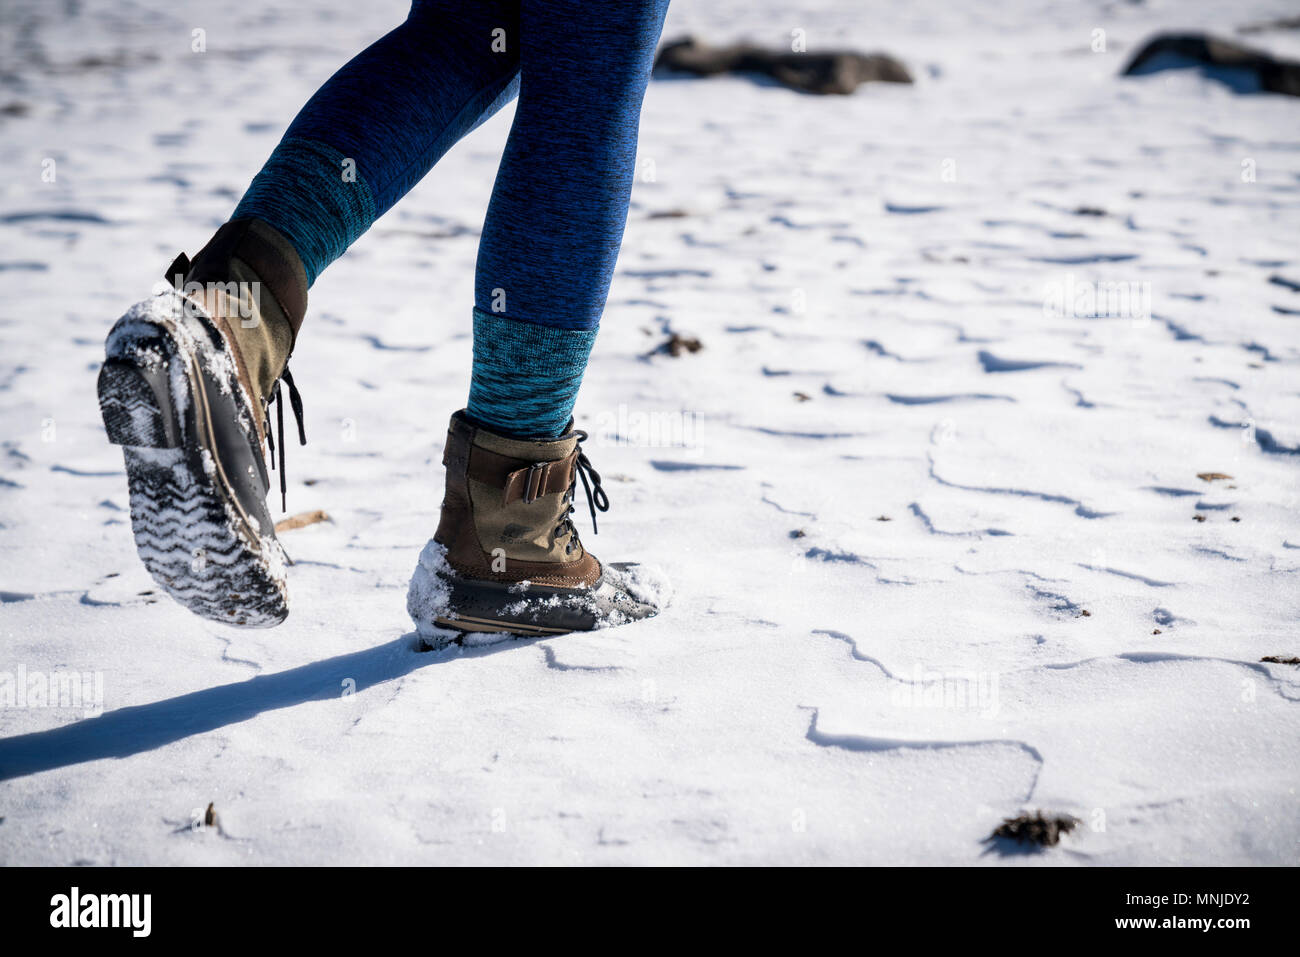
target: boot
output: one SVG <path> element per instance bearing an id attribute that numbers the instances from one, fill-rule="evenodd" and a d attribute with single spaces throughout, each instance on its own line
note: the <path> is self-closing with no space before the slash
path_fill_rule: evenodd
<path id="1" fill-rule="evenodd" d="M 261 221 L 246 219 L 226 223 L 191 262 L 181 253 L 168 271 L 169 288 L 131 308 L 110 330 L 98 385 L 100 408 L 110 442 L 123 446 L 135 539 L 141 559 L 159 585 L 176 600 L 203 618 L 243 626 L 275 626 L 288 615 L 285 556 L 265 502 L 270 486 L 264 443 L 269 441 L 267 406 L 278 395 L 284 377 L 304 444 L 300 400 L 285 367 L 306 309 L 307 275 L 295 251 L 277 231 Z M 283 492 L 283 438 L 281 434 L 281 486 Z M 282 434 L 283 404 L 276 403 Z"/>
<path id="2" fill-rule="evenodd" d="M 595 528 L 595 512 L 608 510 L 608 499 L 580 444 L 587 434 L 571 429 L 558 439 L 514 439 L 501 436 L 474 424 L 461 411 L 452 416 L 444 452 L 446 490 L 437 532 L 422 554 L 408 594 L 408 610 L 427 643 L 437 644 L 436 628 L 535 636 L 594 629 L 649 617 L 657 613 L 654 596 L 637 581 L 636 565 L 626 563 L 605 565 L 583 547 L 571 518 L 577 481 L 582 479 Z"/>

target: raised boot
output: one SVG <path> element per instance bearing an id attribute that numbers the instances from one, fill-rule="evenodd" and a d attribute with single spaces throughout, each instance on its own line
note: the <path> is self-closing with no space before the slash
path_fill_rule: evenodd
<path id="1" fill-rule="evenodd" d="M 262 221 L 245 219 L 226 223 L 191 262 L 182 253 L 168 271 L 169 287 L 131 308 L 110 330 L 98 385 L 101 410 L 109 440 L 122 446 L 128 480 L 133 529 L 139 555 L 152 576 L 169 595 L 203 618 L 236 625 L 269 626 L 282 622 L 289 612 L 285 562 L 265 500 L 270 486 L 265 448 L 268 401 L 278 396 L 281 376 L 288 386 L 303 442 L 301 405 L 285 367 L 306 309 L 307 277 L 296 252 L 278 232 Z"/>
<path id="2" fill-rule="evenodd" d="M 474 424 L 461 411 L 452 416 L 444 452 L 446 490 L 437 532 L 423 552 L 408 592 L 408 610 L 427 643 L 438 644 L 437 630 L 493 632 L 538 636 L 607 627 L 653 616 L 658 610 L 652 587 L 640 581 L 635 564 L 604 564 L 584 548 L 571 518 L 578 480 L 586 490 L 594 527 L 596 510 L 608 510 L 608 499 L 580 444 L 587 434 L 572 429 L 558 439 L 516 439 L 501 436 Z"/>

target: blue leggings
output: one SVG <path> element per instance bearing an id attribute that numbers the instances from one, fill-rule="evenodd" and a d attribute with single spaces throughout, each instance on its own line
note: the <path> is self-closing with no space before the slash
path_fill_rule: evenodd
<path id="1" fill-rule="evenodd" d="M 310 282 L 418 182 L 451 146 L 517 95 L 519 103 L 494 186 L 478 251 L 474 308 L 475 364 L 469 404 L 470 417 L 497 431 L 526 436 L 557 436 L 567 424 L 604 305 L 622 239 L 634 171 L 639 114 L 669 0 L 594 0 L 415 0 L 406 21 L 351 60 L 309 100 L 238 206 L 233 218 L 258 217 L 288 237 L 303 260 Z"/>

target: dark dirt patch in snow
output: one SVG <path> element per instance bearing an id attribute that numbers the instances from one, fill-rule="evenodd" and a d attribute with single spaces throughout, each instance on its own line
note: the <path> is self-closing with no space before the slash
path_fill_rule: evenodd
<path id="1" fill-rule="evenodd" d="M 1058 845 L 1061 836 L 1074 830 L 1081 823 L 1078 819 L 1068 815 L 1045 815 L 1039 810 L 1032 815 L 1026 812 L 1011 818 L 1007 818 L 986 838 L 986 842 L 1013 842 L 1016 846 L 1047 847 Z"/>

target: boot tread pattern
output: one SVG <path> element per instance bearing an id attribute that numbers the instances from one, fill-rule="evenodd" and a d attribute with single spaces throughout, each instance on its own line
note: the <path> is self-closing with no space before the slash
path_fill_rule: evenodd
<path id="1" fill-rule="evenodd" d="M 174 319 L 165 304 L 146 300 L 121 319 L 109 336 L 108 357 L 99 376 L 99 402 L 109 440 L 123 447 L 135 541 L 140 558 L 156 582 L 176 601 L 207 620 L 259 628 L 280 623 L 288 614 L 283 555 L 271 529 L 255 529 L 221 476 L 205 429 L 199 424 L 208 414 L 199 368 L 200 356 L 210 370 L 224 364 L 212 361 L 209 330 L 185 328 L 196 319 Z"/>

